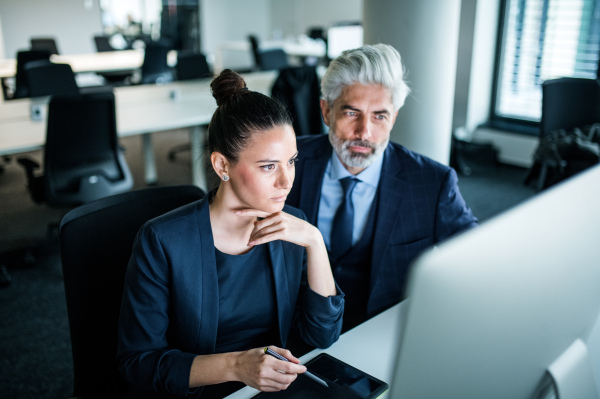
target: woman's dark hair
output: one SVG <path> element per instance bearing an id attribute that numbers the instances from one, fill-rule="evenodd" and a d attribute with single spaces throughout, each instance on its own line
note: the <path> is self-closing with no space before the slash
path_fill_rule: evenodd
<path id="1" fill-rule="evenodd" d="M 208 145 L 209 153 L 219 152 L 232 162 L 237 162 L 239 153 L 244 149 L 248 140 L 253 133 L 269 130 L 278 126 L 292 125 L 292 119 L 284 105 L 277 100 L 257 92 L 249 91 L 242 77 L 229 69 L 224 69 L 211 83 L 211 90 L 218 107 L 211 120 L 208 130 Z"/>

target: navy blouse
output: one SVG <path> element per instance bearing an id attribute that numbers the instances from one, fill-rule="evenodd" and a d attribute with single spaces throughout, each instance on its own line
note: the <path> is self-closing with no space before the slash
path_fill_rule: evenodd
<path id="1" fill-rule="evenodd" d="M 215 248 L 219 289 L 219 317 L 215 353 L 223 353 L 250 349 L 261 346 L 265 346 L 278 344 L 277 333 L 277 312 L 273 280 L 267 247 L 260 244 L 247 253 L 239 255 L 232 255 L 224 253 Z"/>

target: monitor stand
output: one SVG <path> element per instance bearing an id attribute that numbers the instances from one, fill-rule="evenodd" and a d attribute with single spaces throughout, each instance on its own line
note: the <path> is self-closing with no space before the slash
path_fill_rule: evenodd
<path id="1" fill-rule="evenodd" d="M 592 370 L 592 365 L 586 345 L 579 338 L 573 342 L 570 347 L 561 354 L 548 368 L 543 380 L 537 390 L 533 398 L 544 399 L 558 398 L 562 399 L 581 398 L 599 398 Z"/>

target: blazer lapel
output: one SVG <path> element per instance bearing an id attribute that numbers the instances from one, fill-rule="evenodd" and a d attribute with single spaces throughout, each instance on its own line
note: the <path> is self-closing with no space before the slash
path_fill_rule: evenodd
<path id="1" fill-rule="evenodd" d="M 374 236 L 373 241 L 371 265 L 371 273 L 370 290 L 372 291 L 382 266 L 383 257 L 392 233 L 393 228 L 401 214 L 400 210 L 403 198 L 401 193 L 405 192 L 406 180 L 401 177 L 402 170 L 402 165 L 397 161 L 397 157 L 393 154 L 394 148 L 388 145 L 384 155 L 383 165 L 378 190 L 378 197 Z"/>
<path id="2" fill-rule="evenodd" d="M 327 144 L 316 151 L 314 156 L 306 159 L 303 163 L 301 190 L 298 209 L 299 208 L 305 212 L 308 222 L 316 226 L 317 224 L 318 211 L 322 184 L 328 161 L 332 153 L 332 149 L 327 141 Z"/>
<path id="3" fill-rule="evenodd" d="M 270 257 L 274 280 L 279 329 L 281 342 L 285 342 L 284 337 L 287 337 L 291 323 L 291 316 L 293 312 L 288 284 L 288 277 L 283 248 L 281 241 L 277 240 L 268 243 Z"/>
<path id="4" fill-rule="evenodd" d="M 199 232 L 199 244 L 192 257 L 196 263 L 201 263 L 201 295 L 197 296 L 201 298 L 201 320 L 198 332 L 198 343 L 199 353 L 214 353 L 216 341 L 219 311 L 219 300 L 218 279 L 214 244 L 210 222 L 208 202 L 208 194 L 199 206 L 199 212 L 197 212 L 197 224 Z"/>

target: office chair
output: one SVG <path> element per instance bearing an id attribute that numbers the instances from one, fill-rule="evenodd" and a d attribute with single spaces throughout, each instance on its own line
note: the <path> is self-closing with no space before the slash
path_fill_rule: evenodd
<path id="1" fill-rule="evenodd" d="M 167 64 L 167 57 L 168 53 L 171 49 L 171 45 L 167 42 L 163 41 L 157 41 L 155 42 L 150 42 L 146 44 L 144 59 L 141 70 L 141 84 L 145 84 L 166 83 L 174 80 L 173 69 Z"/>
<path id="2" fill-rule="evenodd" d="M 177 64 L 175 70 L 177 80 L 187 80 L 205 78 L 211 78 L 211 72 L 205 55 L 201 53 L 190 51 L 179 51 L 177 58 Z"/>
<path id="3" fill-rule="evenodd" d="M 597 79 L 572 78 L 571 77 L 548 80 L 542 84 L 542 107 L 540 127 L 540 145 L 551 133 L 561 129 L 568 131 L 600 122 L 600 85 Z M 557 165 L 542 159 L 536 159 L 526 178 L 525 183 L 533 185 L 539 190 L 543 189 L 557 182 L 554 178 L 549 178 L 549 173 L 560 168 L 565 170 L 564 178 L 570 176 L 580 171 L 583 166 L 574 162 L 570 165 Z"/>
<path id="4" fill-rule="evenodd" d="M 65 214 L 60 223 L 59 237 L 64 284 L 70 332 L 74 371 L 73 397 L 90 398 L 121 398 L 127 386 L 119 375 L 116 361 L 118 321 L 125 273 L 136 234 L 145 222 L 171 210 L 202 198 L 204 194 L 200 188 L 191 186 L 167 186 L 147 188 L 107 197 L 76 208 Z"/>
<path id="5" fill-rule="evenodd" d="M 29 97 L 39 97 L 55 95 L 70 94 L 79 94 L 79 88 L 76 83 L 75 76 L 69 64 L 55 64 L 48 60 L 29 61 L 25 66 L 25 73 L 29 88 Z"/>
<path id="6" fill-rule="evenodd" d="M 211 78 L 211 73 L 206 58 L 205 54 L 189 51 L 178 52 L 178 55 L 176 69 L 176 76 L 177 80 L 188 80 L 204 78 Z M 189 143 L 183 143 L 185 144 L 178 145 L 171 148 L 168 153 L 168 159 L 174 161 L 177 153 L 188 151 L 192 148 Z"/>
<path id="7" fill-rule="evenodd" d="M 251 51 L 254 62 L 255 68 L 257 70 L 259 70 L 260 60 L 260 53 L 258 40 L 257 36 L 253 35 L 248 35 L 248 39 L 250 43 L 251 47 Z"/>
<path id="8" fill-rule="evenodd" d="M 44 169 L 41 175 L 34 174 L 40 165 L 31 159 L 23 157 L 17 160 L 26 170 L 28 186 L 32 199 L 37 203 L 46 203 L 52 206 L 74 206 L 89 202 L 105 196 L 128 191 L 133 187 L 133 179 L 124 157 L 118 145 L 116 128 L 115 99 L 112 92 L 103 92 L 78 95 L 53 95 L 48 106 L 46 141 L 44 149 Z"/>
<path id="9" fill-rule="evenodd" d="M 290 67 L 281 69 L 278 77 L 273 85 L 271 95 L 285 104 L 292 115 L 293 119 L 293 127 L 297 136 L 324 133 L 324 129 L 319 102 L 320 96 L 320 90 L 319 81 L 315 66 L 302 66 L 300 67 Z"/>
<path id="10" fill-rule="evenodd" d="M 254 35 L 249 35 L 248 40 L 250 41 L 253 58 L 255 62 L 255 69 L 262 71 L 280 69 L 290 66 L 287 55 L 282 49 L 278 49 L 260 50 L 258 38 Z"/>
<path id="11" fill-rule="evenodd" d="M 105 79 L 106 83 L 112 86 L 121 85 L 125 85 L 129 83 L 129 79 L 133 76 L 133 72 L 124 72 L 115 71 L 111 72 L 96 72 L 97 75 L 101 76 Z M 102 52 L 119 51 L 113 47 L 110 43 L 110 39 L 108 36 L 98 35 L 93 37 L 97 52 Z"/>
<path id="12" fill-rule="evenodd" d="M 272 49 L 268 50 L 259 51 L 260 59 L 259 69 L 263 71 L 272 70 L 279 70 L 285 68 L 289 66 L 289 62 L 286 54 L 283 49 Z"/>
<path id="13" fill-rule="evenodd" d="M 24 50 L 17 52 L 17 61 L 15 81 L 15 91 L 12 98 L 16 99 L 29 97 L 30 95 L 29 85 L 25 71 L 25 65 L 32 61 L 44 60 L 48 61 L 51 55 L 51 53 L 47 50 Z"/>
<path id="14" fill-rule="evenodd" d="M 93 37 L 97 52 L 105 52 L 114 51 L 117 49 L 114 49 L 110 43 L 110 39 L 108 36 L 98 35 Z"/>
<path id="15" fill-rule="evenodd" d="M 50 51 L 51 54 L 59 54 L 57 44 L 55 39 L 50 37 L 35 37 L 30 39 L 31 49 L 34 50 L 45 50 Z"/>

